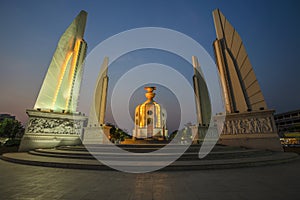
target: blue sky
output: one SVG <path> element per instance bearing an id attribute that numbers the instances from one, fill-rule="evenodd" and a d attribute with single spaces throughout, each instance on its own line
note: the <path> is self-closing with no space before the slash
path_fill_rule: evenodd
<path id="1" fill-rule="evenodd" d="M 0 89 L 1 93 L 0 104 L 0 113 L 11 113 L 24 122 L 26 121 L 25 109 L 33 107 L 36 98 L 60 36 L 79 12 L 85 9 L 88 13 L 88 18 L 85 36 L 88 46 L 88 53 L 99 43 L 109 37 L 126 30 L 141 27 L 162 27 L 172 29 L 184 33 L 199 42 L 213 58 L 212 42 L 216 37 L 213 23 L 212 12 L 215 8 L 219 8 L 240 34 L 245 45 L 253 67 L 269 108 L 275 109 L 277 113 L 300 108 L 300 87 L 299 80 L 300 68 L 299 64 L 300 46 L 300 21 L 300 4 L 296 1 L 215 1 L 187 1 L 171 0 L 161 1 L 157 0 L 151 1 L 94 1 L 90 0 L 80 1 L 64 1 L 54 0 L 48 1 L 28 0 L 24 1 L 2 0 L 0 4 L 0 22 L 1 26 L 0 37 Z"/>

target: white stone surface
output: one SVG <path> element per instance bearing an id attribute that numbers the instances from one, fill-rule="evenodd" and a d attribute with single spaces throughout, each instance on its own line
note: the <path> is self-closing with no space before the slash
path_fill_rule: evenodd
<path id="1" fill-rule="evenodd" d="M 106 144 L 110 142 L 109 139 L 109 132 L 111 127 L 107 126 L 99 126 L 95 127 L 86 127 L 84 128 L 84 132 L 82 140 L 82 142 L 84 145 L 89 144 Z"/>
<path id="2" fill-rule="evenodd" d="M 240 146 L 249 148 L 264 149 L 272 150 L 277 151 L 283 151 L 277 132 L 273 115 L 274 111 L 272 110 L 264 110 L 262 111 L 258 111 L 230 114 L 226 114 L 226 119 L 222 130 L 220 130 L 222 126 L 218 121 L 218 116 L 215 117 L 216 123 L 219 130 L 217 131 L 222 132 L 218 143 L 231 146 Z"/>
<path id="3" fill-rule="evenodd" d="M 20 144 L 19 151 L 26 151 L 37 148 L 52 148 L 57 146 L 66 145 L 77 145 L 81 144 L 81 139 L 84 124 L 88 118 L 82 115 L 75 115 L 63 113 L 47 112 L 32 110 L 26 110 L 29 117 L 29 121 L 26 127 L 25 132 Z"/>
<path id="4" fill-rule="evenodd" d="M 243 112 L 250 110 L 260 110 L 260 108 L 268 109 L 253 69 L 241 38 L 238 33 L 220 11 L 219 8 L 213 11 L 214 22 L 217 38 L 214 44 L 216 59 L 219 71 L 224 94 L 224 98 L 227 112 L 232 114 L 236 111 Z"/>
<path id="5" fill-rule="evenodd" d="M 61 37 L 59 41 L 41 88 L 35 104 L 34 109 L 49 110 L 60 112 L 63 110 L 71 113 L 76 112 L 77 103 L 83 70 L 83 62 L 85 57 L 87 45 L 83 38 L 87 16 L 86 11 L 81 11 Z"/>

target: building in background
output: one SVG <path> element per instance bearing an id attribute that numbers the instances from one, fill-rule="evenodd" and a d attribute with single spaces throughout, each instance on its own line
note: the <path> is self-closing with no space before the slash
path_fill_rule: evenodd
<path id="1" fill-rule="evenodd" d="M 281 113 L 274 115 L 275 122 L 277 127 L 278 133 L 281 138 L 282 145 L 283 144 L 288 144 L 286 145 L 293 144 L 300 144 L 300 109 L 298 110 L 297 110 Z"/>
<path id="2" fill-rule="evenodd" d="M 298 110 L 296 110 L 282 113 L 276 114 L 274 116 L 275 122 L 278 130 L 278 134 L 282 137 L 286 133 L 299 133 L 300 135 L 300 109 Z"/>

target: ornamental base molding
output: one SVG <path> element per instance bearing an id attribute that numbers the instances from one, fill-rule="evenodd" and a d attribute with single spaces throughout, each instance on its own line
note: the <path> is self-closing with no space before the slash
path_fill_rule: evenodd
<path id="1" fill-rule="evenodd" d="M 263 110 L 261 111 L 254 111 L 242 113 L 234 113 L 226 115 L 224 125 L 221 133 L 222 124 L 222 122 L 218 121 L 218 115 L 215 119 L 216 125 L 219 130 L 221 134 L 218 143 L 221 144 L 231 146 L 236 146 L 250 148 L 259 149 L 263 149 L 275 151 L 283 151 L 277 131 L 275 123 L 273 113 L 274 115 L 274 110 Z"/>
<path id="2" fill-rule="evenodd" d="M 27 151 L 38 148 L 53 148 L 58 146 L 71 145 L 81 145 L 81 140 L 83 128 L 88 118 L 79 114 L 73 114 L 63 113 L 49 112 L 34 110 L 27 110 L 26 113 L 28 114 L 29 118 L 25 131 L 25 133 L 22 139 L 20 144 L 19 151 Z"/>
<path id="3" fill-rule="evenodd" d="M 110 144 L 109 138 L 110 132 L 111 127 L 109 126 L 104 125 L 102 126 L 97 126 L 93 127 L 89 126 L 90 127 L 84 127 L 84 134 L 82 139 L 82 143 L 85 145 L 98 144 Z"/>

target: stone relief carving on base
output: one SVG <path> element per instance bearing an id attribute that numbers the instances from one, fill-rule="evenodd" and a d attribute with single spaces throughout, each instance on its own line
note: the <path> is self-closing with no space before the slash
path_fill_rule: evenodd
<path id="1" fill-rule="evenodd" d="M 27 129 L 27 133 L 42 133 L 61 134 L 75 134 L 79 135 L 81 132 L 81 125 L 80 121 L 61 119 L 60 119 L 40 118 L 31 118 L 29 121 Z"/>
<path id="2" fill-rule="evenodd" d="M 270 117 L 266 117 L 262 118 L 248 118 L 242 119 L 226 120 L 224 124 L 222 134 L 238 134 L 257 133 L 265 133 L 272 132 L 274 131 L 272 126 L 271 119 Z"/>

